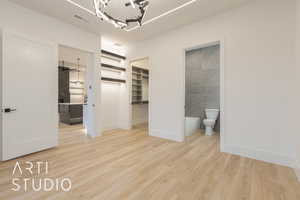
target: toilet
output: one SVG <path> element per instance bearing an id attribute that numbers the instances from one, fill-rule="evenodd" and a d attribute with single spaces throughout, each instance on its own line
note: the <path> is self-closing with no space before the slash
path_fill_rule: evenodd
<path id="1" fill-rule="evenodd" d="M 206 119 L 203 120 L 203 122 L 205 126 L 205 134 L 208 136 L 210 136 L 214 134 L 213 128 L 214 128 L 217 118 L 218 120 L 219 113 L 219 109 L 205 109 Z"/>

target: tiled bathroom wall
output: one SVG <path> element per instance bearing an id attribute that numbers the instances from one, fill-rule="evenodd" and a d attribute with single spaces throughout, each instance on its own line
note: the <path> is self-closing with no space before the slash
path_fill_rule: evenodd
<path id="1" fill-rule="evenodd" d="M 186 102 L 186 112 L 185 110 L 186 117 L 200 117 L 202 123 L 200 128 L 204 128 L 203 121 L 205 117 L 205 109 L 207 108 L 220 109 L 220 46 L 216 45 L 186 52 L 186 96 L 185 94 Z M 219 119 L 214 129 L 218 132 L 220 128 Z"/>

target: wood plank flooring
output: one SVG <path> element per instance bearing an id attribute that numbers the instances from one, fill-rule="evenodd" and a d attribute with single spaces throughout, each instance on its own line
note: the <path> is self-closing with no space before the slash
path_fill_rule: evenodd
<path id="1" fill-rule="evenodd" d="M 146 200 L 150 199 L 157 200 L 260 200 L 300 200 L 300 186 L 292 169 L 280 166 L 219 152 L 219 140 L 218 136 L 208 137 L 198 133 L 190 137 L 183 144 L 147 136 L 147 129 L 141 126 L 130 131 L 118 130 L 107 133 L 101 137 L 91 139 L 85 136 L 81 126 L 66 127 L 61 128 L 59 147 L 30 155 L 10 161 L 0 163 L 0 200 L 17 199 L 54 199 L 87 200 L 91 199 L 98 200 Z M 35 192 L 29 187 L 27 192 L 21 191 L 16 192 L 11 190 L 14 186 L 11 180 L 16 177 L 21 178 L 69 178 L 73 181 L 71 192 L 54 191 L 46 192 Z M 16 161 L 20 161 L 22 168 L 26 161 L 49 161 L 49 173 L 40 175 L 27 173 L 11 176 Z"/>

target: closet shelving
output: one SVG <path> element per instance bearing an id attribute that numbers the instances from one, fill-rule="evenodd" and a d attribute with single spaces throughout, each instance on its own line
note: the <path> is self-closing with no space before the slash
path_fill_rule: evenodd
<path id="1" fill-rule="evenodd" d="M 149 77 L 149 70 L 141 68 L 134 66 L 132 66 L 132 104 L 148 104 L 148 101 L 143 100 L 143 79 L 148 79 Z"/>
<path id="2" fill-rule="evenodd" d="M 70 93 L 70 95 L 72 95 L 81 96 L 85 94 L 83 93 Z"/>
<path id="3" fill-rule="evenodd" d="M 123 60 L 124 60 L 127 58 L 121 55 L 104 50 L 101 50 L 102 56 L 100 57 L 104 58 L 110 62 L 108 63 L 118 63 L 118 66 L 117 66 L 113 64 L 101 63 L 101 68 L 102 70 L 114 72 L 119 73 L 119 77 L 121 74 L 121 73 L 126 71 L 126 68 L 119 66 L 123 65 Z M 109 77 L 107 75 L 101 77 L 101 80 L 104 81 L 119 83 L 126 83 L 126 80 L 122 79 L 123 78 Z"/>
<path id="4" fill-rule="evenodd" d="M 70 89 L 77 89 L 84 90 L 86 88 L 80 87 L 70 87 Z"/>
<path id="5" fill-rule="evenodd" d="M 85 65 L 81 65 L 77 63 L 74 63 L 63 60 L 59 61 L 59 67 L 61 67 L 67 70 L 71 73 L 77 73 L 79 79 L 80 73 L 85 73 L 86 71 L 86 67 Z M 83 96 L 85 95 L 84 91 L 80 92 L 76 90 L 84 90 L 83 84 L 84 86 L 84 81 L 76 80 L 69 80 L 69 94 L 72 96 Z M 73 91 L 75 90 L 76 92 Z"/>
<path id="6" fill-rule="evenodd" d="M 59 67 L 63 67 L 66 68 L 71 71 L 78 72 L 85 72 L 86 66 L 84 65 L 79 65 L 79 71 L 78 68 L 78 64 L 62 60 L 60 61 L 59 62 Z"/>
<path id="7" fill-rule="evenodd" d="M 110 69 L 114 70 L 125 71 L 127 70 L 124 68 L 122 68 L 120 67 L 107 64 L 101 64 L 102 68 Z"/>
<path id="8" fill-rule="evenodd" d="M 82 81 L 70 81 L 70 83 L 79 84 L 83 85 L 85 83 Z"/>

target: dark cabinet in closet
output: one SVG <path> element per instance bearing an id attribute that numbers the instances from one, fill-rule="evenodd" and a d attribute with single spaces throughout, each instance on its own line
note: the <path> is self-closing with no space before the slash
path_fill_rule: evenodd
<path id="1" fill-rule="evenodd" d="M 70 90 L 69 86 L 70 78 L 69 68 L 65 67 L 59 67 L 59 100 L 58 98 L 59 103 L 70 103 Z"/>
<path id="2" fill-rule="evenodd" d="M 76 124 L 84 122 L 83 121 L 83 104 L 76 104 L 62 103 L 59 105 L 60 115 L 60 121 L 63 123 L 73 125 L 71 124 Z"/>

